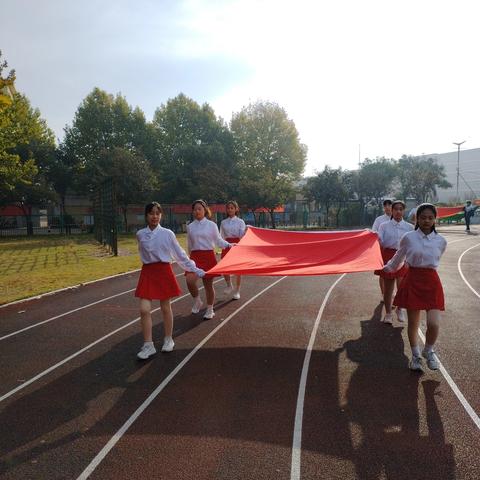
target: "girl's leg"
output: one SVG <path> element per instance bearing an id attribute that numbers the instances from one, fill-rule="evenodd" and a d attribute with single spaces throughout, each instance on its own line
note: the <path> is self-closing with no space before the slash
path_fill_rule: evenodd
<path id="1" fill-rule="evenodd" d="M 213 278 L 203 278 L 203 284 L 205 289 L 207 304 L 207 308 L 212 307 L 214 303 L 215 299 L 215 292 L 213 286 Z"/>
<path id="2" fill-rule="evenodd" d="M 379 276 L 379 284 L 382 296 L 383 299 L 384 293 L 384 281 L 383 277 Z"/>
<path id="3" fill-rule="evenodd" d="M 241 282 L 241 278 L 243 278 L 239 275 L 236 275 L 235 278 L 236 288 L 236 292 L 239 292 L 240 290 Z"/>
<path id="4" fill-rule="evenodd" d="M 198 287 L 197 284 L 197 275 L 192 272 L 187 272 L 186 275 L 186 279 L 187 287 L 192 297 L 194 298 L 198 297 L 199 293 Z"/>
<path id="5" fill-rule="evenodd" d="M 144 339 L 144 342 L 152 342 L 152 330 L 151 307 L 151 301 L 147 299 L 140 299 L 141 326 Z"/>
<path id="6" fill-rule="evenodd" d="M 161 299 L 160 304 L 163 318 L 164 326 L 165 337 L 172 337 L 173 329 L 173 314 L 170 299 L 162 300 Z"/>
<path id="7" fill-rule="evenodd" d="M 197 283 L 197 275 L 191 272 L 186 274 L 186 281 L 188 289 L 194 301 L 191 311 L 194 313 L 198 313 L 202 307 L 202 301 L 200 297 L 198 288 Z"/>
<path id="8" fill-rule="evenodd" d="M 427 322 L 426 339 L 426 343 L 425 348 L 427 351 L 431 348 L 432 351 L 434 346 L 437 340 L 439 332 L 440 316 L 440 310 L 428 310 L 427 313 Z"/>
<path id="9" fill-rule="evenodd" d="M 231 278 L 230 275 L 224 275 L 224 277 L 227 287 L 227 289 L 230 289 L 232 286 L 231 282 Z"/>
<path id="10" fill-rule="evenodd" d="M 395 285 L 395 279 L 389 279 L 385 278 L 384 281 L 384 302 L 386 314 L 391 314 L 392 310 L 392 305 L 393 293 Z"/>
<path id="11" fill-rule="evenodd" d="M 412 358 L 409 363 L 409 368 L 412 370 L 424 372 L 422 362 L 420 345 L 420 341 L 418 331 L 420 320 L 420 311 L 416 310 L 407 310 L 408 318 L 408 337 L 412 352 Z"/>

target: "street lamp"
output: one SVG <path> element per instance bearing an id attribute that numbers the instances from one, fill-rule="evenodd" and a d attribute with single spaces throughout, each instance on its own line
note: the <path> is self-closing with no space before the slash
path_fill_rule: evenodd
<path id="1" fill-rule="evenodd" d="M 460 201 L 459 196 L 459 168 L 460 150 L 460 146 L 466 141 L 461 141 L 463 142 L 451 142 L 456 145 L 457 145 L 458 149 L 457 158 L 457 170 L 456 189 L 456 194 L 457 202 L 459 202 Z"/>

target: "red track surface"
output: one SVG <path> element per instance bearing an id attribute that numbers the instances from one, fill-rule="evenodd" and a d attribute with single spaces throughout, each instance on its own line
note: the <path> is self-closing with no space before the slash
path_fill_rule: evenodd
<path id="1" fill-rule="evenodd" d="M 300 377 L 307 347 L 315 320 L 326 294 L 338 276 L 286 277 L 238 311 L 241 306 L 279 278 L 245 277 L 241 301 L 225 301 L 222 282 L 217 283 L 217 316 L 209 322 L 189 313 L 191 304 L 189 296 L 174 303 L 176 349 L 170 354 L 159 354 L 147 363 L 138 363 L 135 356 L 142 342 L 138 324 L 130 325 L 63 363 L 64 359 L 138 317 L 138 304 L 131 292 L 67 315 L 0 341 L 0 398 L 53 366 L 53 370 L 0 401 L 0 479 L 76 479 L 160 383 L 225 319 L 234 315 L 190 358 L 93 470 L 90 478 L 113 479 L 149 478 L 168 479 L 291 479 L 292 443 Z M 480 431 L 439 371 L 416 376 L 407 369 L 409 350 L 405 327 L 399 324 L 392 327 L 381 324 L 378 283 L 372 273 L 346 275 L 333 290 L 320 320 L 309 366 L 303 412 L 300 475 L 301 479 L 480 479 Z M 476 414 L 480 414 L 480 300 L 464 283 L 456 265 L 462 252 L 480 243 L 480 236 L 466 236 L 454 228 L 443 228 L 450 243 L 440 268 L 447 304 L 437 350 L 442 363 Z M 0 309 L 0 337 L 100 299 L 134 288 L 138 274 L 131 274 Z M 461 270 L 473 289 L 480 293 L 479 245 L 466 253 L 461 260 Z M 161 318 L 156 311 L 154 335 L 159 345 L 163 336 Z"/>

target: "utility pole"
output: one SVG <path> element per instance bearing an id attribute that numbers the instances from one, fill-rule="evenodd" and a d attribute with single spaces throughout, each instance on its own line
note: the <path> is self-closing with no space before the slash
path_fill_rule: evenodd
<path id="1" fill-rule="evenodd" d="M 459 168 L 460 152 L 460 146 L 466 141 L 461 141 L 463 142 L 451 142 L 456 145 L 457 145 L 458 149 L 457 154 L 457 169 L 456 188 L 456 194 L 457 202 L 460 202 L 459 193 L 459 180 L 460 172 Z"/>

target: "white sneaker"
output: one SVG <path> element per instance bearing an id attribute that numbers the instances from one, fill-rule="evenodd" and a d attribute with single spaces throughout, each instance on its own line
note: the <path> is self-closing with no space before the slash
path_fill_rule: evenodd
<path id="1" fill-rule="evenodd" d="M 240 298 L 240 293 L 239 291 L 235 291 L 233 294 L 232 298 L 235 300 L 239 300 L 241 297 Z"/>
<path id="2" fill-rule="evenodd" d="M 194 303 L 192 307 L 191 312 L 195 314 L 198 313 L 201 309 L 203 305 L 200 295 L 194 298 Z"/>
<path id="3" fill-rule="evenodd" d="M 150 357 L 156 354 L 156 350 L 153 344 L 149 343 L 144 343 L 140 351 L 137 355 L 138 358 L 142 360 L 146 360 Z"/>
<path id="4" fill-rule="evenodd" d="M 208 307 L 205 313 L 203 318 L 206 319 L 212 319 L 215 315 L 215 311 L 214 313 L 213 307 Z"/>
<path id="5" fill-rule="evenodd" d="M 405 309 L 401 308 L 397 308 L 396 310 L 397 318 L 399 322 L 405 322 L 406 318 L 406 314 Z"/>
<path id="6" fill-rule="evenodd" d="M 409 363 L 409 369 L 413 371 L 417 371 L 424 372 L 422 357 L 413 356 L 412 357 Z"/>
<path id="7" fill-rule="evenodd" d="M 382 320 L 383 323 L 389 324 L 393 324 L 393 316 L 390 312 L 390 314 L 385 314 L 385 315 Z"/>
<path id="8" fill-rule="evenodd" d="M 435 352 L 433 351 L 427 352 L 423 349 L 422 355 L 427 361 L 427 365 L 429 369 L 434 370 L 438 370 L 439 368 L 439 360 Z"/>
<path id="9" fill-rule="evenodd" d="M 164 341 L 161 351 L 164 352 L 171 352 L 174 348 L 175 343 L 174 342 L 172 338 L 173 337 L 166 337 L 165 336 Z"/>
<path id="10" fill-rule="evenodd" d="M 233 289 L 234 288 L 230 285 L 231 286 L 226 286 L 228 287 L 224 289 L 224 294 L 226 295 L 230 295 L 232 293 Z"/>

